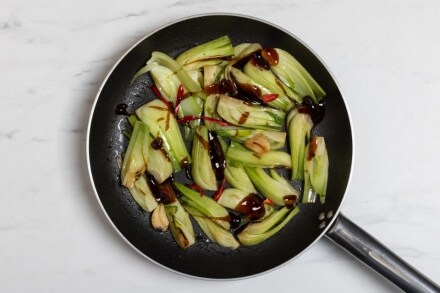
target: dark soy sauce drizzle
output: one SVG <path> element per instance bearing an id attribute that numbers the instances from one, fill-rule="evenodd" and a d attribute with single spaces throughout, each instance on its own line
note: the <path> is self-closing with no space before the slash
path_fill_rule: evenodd
<path id="1" fill-rule="evenodd" d="M 115 113 L 115 114 L 120 115 L 122 115 L 129 116 L 129 112 L 128 114 L 127 109 L 128 105 L 124 103 L 122 103 L 117 105 L 116 105 L 114 109 Z"/>
<path id="2" fill-rule="evenodd" d="M 171 161 L 171 159 L 170 159 L 168 154 L 162 147 L 160 150 L 167 160 L 167 161 Z"/>
<path id="3" fill-rule="evenodd" d="M 315 154 L 317 147 L 317 139 L 316 137 L 312 137 L 310 140 L 309 146 L 309 150 L 307 158 L 308 161 L 312 160 L 315 155 Z"/>
<path id="4" fill-rule="evenodd" d="M 238 89 L 236 83 L 230 80 L 224 79 L 222 79 L 216 83 L 204 87 L 204 90 L 207 95 L 216 94 L 222 94 L 227 95 L 232 97 L 236 97 L 239 93 L 238 94 Z"/>
<path id="5" fill-rule="evenodd" d="M 292 208 L 296 206 L 298 199 L 299 198 L 295 195 L 286 195 L 288 196 L 284 196 L 283 199 L 287 208 Z"/>
<path id="6" fill-rule="evenodd" d="M 157 150 L 161 149 L 163 145 L 163 141 L 161 137 L 156 137 L 151 143 L 151 147 L 156 150 Z"/>
<path id="7" fill-rule="evenodd" d="M 239 227 L 241 223 L 241 216 L 238 214 L 236 214 L 229 212 L 229 220 L 231 227 L 231 229 L 235 229 Z"/>
<path id="8" fill-rule="evenodd" d="M 204 92 L 208 95 L 216 94 L 220 94 L 224 93 L 224 91 L 222 87 L 222 82 L 223 80 L 217 83 L 212 84 L 204 87 Z"/>
<path id="9" fill-rule="evenodd" d="M 223 93 L 232 97 L 236 97 L 239 95 L 239 91 L 235 82 L 231 80 L 223 79 L 222 82 L 222 87 Z"/>
<path id="10" fill-rule="evenodd" d="M 173 188 L 172 182 L 172 178 L 170 178 L 166 180 L 161 184 L 158 184 L 157 186 L 159 190 L 160 194 L 161 202 L 165 204 L 169 204 L 174 202 L 178 199 L 177 198 L 176 194 Z"/>
<path id="11" fill-rule="evenodd" d="M 253 104 L 261 104 L 260 95 L 261 97 L 261 91 L 258 87 L 247 84 L 243 84 L 238 82 L 231 76 L 231 80 L 227 79 L 223 79 L 216 83 L 205 87 L 204 89 L 206 94 L 210 95 L 213 94 L 221 94 L 225 95 L 249 102 Z"/>
<path id="12" fill-rule="evenodd" d="M 263 58 L 260 53 L 258 53 L 254 55 L 250 61 L 252 65 L 256 66 L 257 67 L 261 70 L 269 70 L 270 68 L 270 64 L 264 59 Z"/>
<path id="13" fill-rule="evenodd" d="M 209 146 L 211 161 L 211 163 L 215 173 L 216 179 L 221 182 L 224 178 L 224 172 L 226 165 L 226 161 L 224 153 L 220 142 L 216 133 L 214 132 L 208 131 Z"/>
<path id="14" fill-rule="evenodd" d="M 180 163 L 180 165 L 183 169 L 184 168 L 188 167 L 189 163 L 189 161 L 188 157 L 186 157 L 182 159 Z"/>
<path id="15" fill-rule="evenodd" d="M 235 82 L 239 90 L 237 95 L 236 97 L 242 100 L 243 100 L 255 103 L 261 103 L 260 97 L 262 94 L 261 90 L 259 87 L 245 83 L 240 83 L 236 81 Z"/>
<path id="16" fill-rule="evenodd" d="M 267 48 L 261 51 L 261 57 L 266 61 L 269 66 L 277 65 L 279 61 L 279 56 L 277 52 L 274 48 Z"/>
<path id="17" fill-rule="evenodd" d="M 161 137 L 157 137 L 150 143 L 151 147 L 155 150 L 160 150 L 164 156 L 168 161 L 171 161 L 168 154 L 163 148 L 163 139 Z"/>
<path id="18" fill-rule="evenodd" d="M 227 216 L 219 217 L 214 217 L 213 219 L 225 221 L 231 224 L 231 229 L 235 229 L 239 227 L 241 223 L 242 218 L 241 217 L 239 214 L 234 214 L 236 213 L 229 212 Z"/>
<path id="19" fill-rule="evenodd" d="M 314 124 L 315 125 L 319 124 L 322 120 L 324 118 L 325 112 L 325 103 L 326 102 L 322 101 L 318 104 L 315 104 L 312 99 L 312 98 L 308 96 L 304 97 L 303 102 L 298 108 L 299 113 L 309 114 Z"/>
<path id="20" fill-rule="evenodd" d="M 157 202 L 162 202 L 161 193 L 157 183 L 152 175 L 148 175 L 147 177 L 147 181 L 148 185 L 149 186 L 151 190 L 153 195 L 154 195 Z"/>
<path id="21" fill-rule="evenodd" d="M 264 215 L 265 211 L 264 209 L 262 200 L 255 194 L 252 194 L 252 193 L 247 196 L 239 203 L 235 209 L 236 210 L 241 213 L 246 215 L 249 219 L 254 220 L 261 218 Z"/>
<path id="22" fill-rule="evenodd" d="M 252 52 L 251 52 L 247 55 L 242 58 L 233 65 L 234 67 L 242 69 L 246 63 L 254 56 L 260 52 L 262 50 L 256 50 Z"/>

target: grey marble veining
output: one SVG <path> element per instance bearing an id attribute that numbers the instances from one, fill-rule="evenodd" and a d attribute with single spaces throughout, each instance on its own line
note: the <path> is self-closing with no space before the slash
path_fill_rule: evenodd
<path id="1" fill-rule="evenodd" d="M 185 0 L 107 2 L 99 1 L 21 1 L 3 0 L 0 11 L 0 143 L 1 181 L 0 199 L 0 292 L 7 292 L 122 292 L 174 292 L 177 288 L 184 292 L 236 292 L 246 287 L 249 291 L 310 292 L 397 292 L 399 291 L 324 238 L 295 261 L 260 277 L 234 282 L 211 282 L 189 279 L 162 269 L 139 256 L 115 233 L 100 209 L 89 183 L 85 155 L 86 129 L 93 101 L 102 81 L 119 57 L 140 38 L 170 21 L 198 13 L 231 12 L 252 15 L 272 22 L 294 33 L 311 46 L 329 66 L 339 82 L 351 112 L 356 144 L 353 177 L 343 208 L 343 213 L 434 280 L 440 283 L 440 220 L 440 130 L 440 57 L 440 23 L 438 19 L 439 1 L 323 1 L 219 1 Z"/>

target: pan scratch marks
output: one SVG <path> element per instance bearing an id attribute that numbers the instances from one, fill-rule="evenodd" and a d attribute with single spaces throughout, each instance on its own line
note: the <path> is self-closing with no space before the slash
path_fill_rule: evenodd
<path id="1" fill-rule="evenodd" d="M 3 31 L 16 29 L 21 27 L 22 25 L 21 21 L 17 20 L 19 19 L 15 19 L 13 20 L 8 22 L 4 22 L 0 23 L 0 30 L 4 30 Z"/>
<path id="2" fill-rule="evenodd" d="M 129 12 L 120 16 L 117 16 L 109 18 L 97 20 L 96 22 L 85 24 L 72 30 L 73 31 L 80 31 L 93 29 L 93 28 L 112 23 L 125 20 L 132 18 L 142 17 L 148 15 L 149 15 L 150 11 L 146 10 L 141 10 L 143 11 L 135 12 Z"/>

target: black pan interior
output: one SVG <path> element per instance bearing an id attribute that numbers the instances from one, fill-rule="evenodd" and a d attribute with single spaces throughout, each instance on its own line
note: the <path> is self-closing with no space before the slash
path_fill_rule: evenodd
<path id="1" fill-rule="evenodd" d="M 299 41 L 286 32 L 261 21 L 240 16 L 226 15 L 210 15 L 187 19 L 168 26 L 147 37 L 131 50 L 118 64 L 108 78 L 97 99 L 90 126 L 89 149 L 89 159 L 92 177 L 99 199 L 112 222 L 126 239 L 147 257 L 168 268 L 189 275 L 206 278 L 240 278 L 264 272 L 282 264 L 299 254 L 322 235 L 323 230 L 318 227 L 321 221 L 317 219 L 320 213 L 338 210 L 343 198 L 349 178 L 352 156 L 352 136 L 348 114 L 341 94 L 331 75 L 317 57 Z M 201 233 L 196 224 L 197 240 L 196 244 L 185 250 L 179 249 L 169 233 L 158 233 L 151 228 L 149 215 L 139 208 L 126 189 L 121 187 L 118 162 L 128 143 L 122 134 L 122 130 L 127 128 L 126 117 L 115 115 L 114 107 L 121 103 L 129 104 L 128 112 L 132 112 L 147 101 L 147 97 L 153 97 L 149 87 L 151 81 L 146 74 L 130 86 L 134 73 L 145 64 L 153 50 L 162 51 L 174 57 L 181 52 L 195 45 L 218 37 L 227 34 L 235 44 L 246 42 L 257 42 L 266 47 L 279 47 L 291 52 L 309 71 L 327 92 L 325 119 L 312 131 L 325 137 L 330 159 L 330 168 L 327 200 L 324 205 L 319 203 L 300 207 L 301 211 L 288 225 L 273 237 L 259 245 L 251 247 L 241 247 L 235 251 L 223 248 L 211 242 Z"/>

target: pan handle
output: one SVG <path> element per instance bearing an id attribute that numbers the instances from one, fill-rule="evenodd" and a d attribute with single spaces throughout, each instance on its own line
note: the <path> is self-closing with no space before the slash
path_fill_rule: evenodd
<path id="1" fill-rule="evenodd" d="M 340 213 L 332 226 L 327 232 L 326 236 L 346 250 L 361 261 L 370 267 L 406 292 L 440 292 L 440 287 L 387 248 L 377 240 Z"/>

